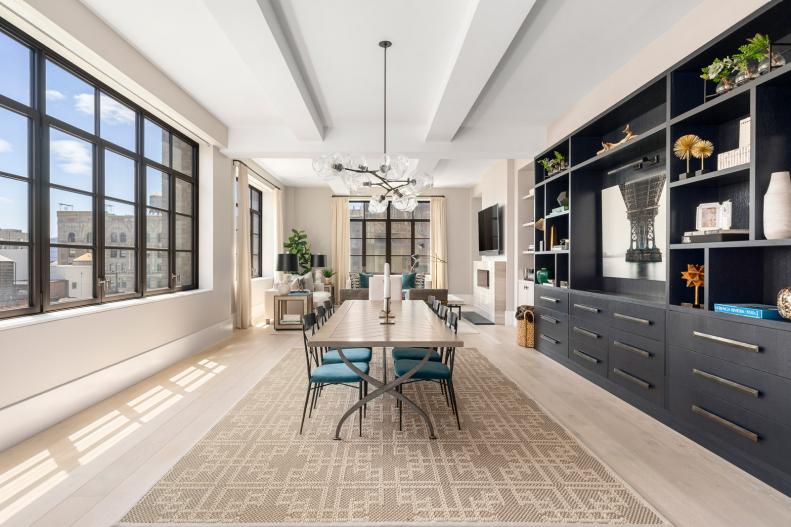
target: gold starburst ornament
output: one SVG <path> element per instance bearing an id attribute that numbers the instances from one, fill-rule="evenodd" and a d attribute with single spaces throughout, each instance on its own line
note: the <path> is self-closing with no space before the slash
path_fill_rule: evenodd
<path id="1" fill-rule="evenodd" d="M 692 156 L 692 149 L 701 140 L 696 134 L 688 134 L 682 136 L 676 140 L 673 150 L 675 155 L 680 159 L 686 161 L 686 172 L 690 174 L 690 160 Z"/>
<path id="2" fill-rule="evenodd" d="M 691 155 L 695 158 L 701 160 L 701 174 L 704 170 L 704 160 L 712 155 L 714 151 L 714 146 L 712 142 L 708 140 L 701 139 L 691 147 Z"/>

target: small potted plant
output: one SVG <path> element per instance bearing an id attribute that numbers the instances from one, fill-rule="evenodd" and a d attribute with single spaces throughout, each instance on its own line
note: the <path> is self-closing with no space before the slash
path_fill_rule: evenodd
<path id="1" fill-rule="evenodd" d="M 703 68 L 700 77 L 705 80 L 711 81 L 716 83 L 716 94 L 720 95 L 730 90 L 735 86 L 733 77 L 734 71 L 734 63 L 732 57 L 727 57 L 723 59 L 715 59 L 710 65 Z"/>
<path id="2" fill-rule="evenodd" d="M 332 284 L 332 277 L 336 274 L 332 269 L 326 268 L 322 270 L 322 274 L 324 281 L 325 284 L 330 285 Z"/>
<path id="3" fill-rule="evenodd" d="M 552 159 L 548 158 L 544 158 L 538 161 L 544 169 L 547 177 L 554 175 L 564 170 L 569 166 L 564 155 L 558 151 L 554 151 Z"/>

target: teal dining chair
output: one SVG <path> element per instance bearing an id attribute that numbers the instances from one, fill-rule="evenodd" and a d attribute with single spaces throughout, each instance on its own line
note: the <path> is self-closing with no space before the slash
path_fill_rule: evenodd
<path id="1" fill-rule="evenodd" d="M 453 375 L 455 359 L 455 347 L 447 347 L 437 354 L 441 357 L 440 361 L 431 360 L 433 356 L 407 381 L 398 386 L 399 393 L 403 391 L 404 385 L 419 382 L 433 382 L 438 384 L 446 399 L 446 403 L 451 407 L 457 422 L 458 429 L 461 430 L 459 412 L 453 382 Z M 396 377 L 400 377 L 418 366 L 427 349 L 414 348 L 422 353 L 419 359 L 402 359 L 394 360 L 394 371 Z M 455 334 L 458 330 L 458 315 L 454 312 L 448 312 L 445 323 Z M 402 430 L 403 404 L 398 400 L 399 416 L 399 430 Z"/>
<path id="2" fill-rule="evenodd" d="M 309 332 L 315 332 L 316 318 L 314 312 L 303 316 L 302 330 L 307 371 L 308 383 L 299 433 L 302 435 L 306 413 L 309 419 L 317 405 L 318 396 L 325 386 L 345 386 L 358 390 L 358 400 L 363 398 L 367 392 L 367 382 L 339 359 L 339 363 L 327 363 L 322 361 L 321 350 L 309 345 Z M 352 361 L 354 366 L 367 375 L 369 371 L 370 349 L 368 349 L 368 361 Z M 363 407 L 359 411 L 359 435 L 362 436 L 362 425 L 363 413 L 367 410 Z M 349 350 L 349 359 L 354 354 Z M 310 401 L 310 410 L 308 413 L 308 405 Z M 344 350 L 345 356 L 348 350 Z"/>

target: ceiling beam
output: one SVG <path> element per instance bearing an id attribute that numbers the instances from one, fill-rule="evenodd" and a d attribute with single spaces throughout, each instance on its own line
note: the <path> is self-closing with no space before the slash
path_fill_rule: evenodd
<path id="1" fill-rule="evenodd" d="M 448 76 L 425 138 L 429 141 L 452 141 L 516 35 L 535 3 L 535 0 L 499 0 L 495 2 L 479 0 Z"/>
<path id="2" fill-rule="evenodd" d="M 283 28 L 270 0 L 202 0 L 233 46 L 258 80 L 271 101 L 276 101 L 283 121 L 287 124 L 297 139 L 305 141 L 320 141 L 324 139 L 325 127 L 294 52 L 291 48 Z"/>

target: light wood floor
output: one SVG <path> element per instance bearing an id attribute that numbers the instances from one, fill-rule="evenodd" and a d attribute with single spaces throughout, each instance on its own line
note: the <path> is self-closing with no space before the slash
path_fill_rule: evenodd
<path id="1" fill-rule="evenodd" d="M 299 333 L 273 333 L 266 327 L 238 333 L 227 342 L 176 365 L 63 422 L 0 455 L 0 524 L 16 526 L 105 526 L 114 524 L 212 425 L 290 349 L 301 346 Z M 534 351 L 515 346 L 513 329 L 501 326 L 474 326 L 461 324 L 466 345 L 478 348 L 592 451 L 677 526 L 778 526 L 791 524 L 791 500 L 599 388 Z"/>

